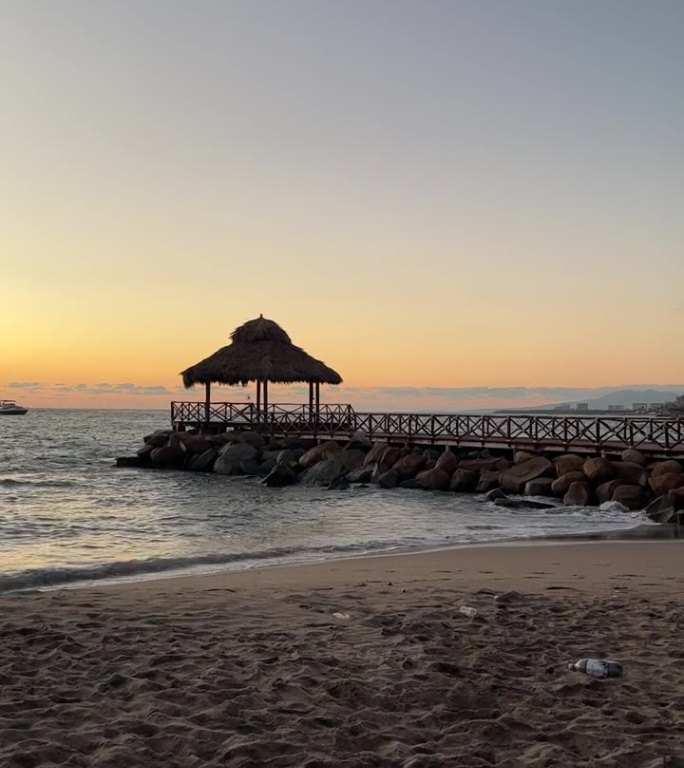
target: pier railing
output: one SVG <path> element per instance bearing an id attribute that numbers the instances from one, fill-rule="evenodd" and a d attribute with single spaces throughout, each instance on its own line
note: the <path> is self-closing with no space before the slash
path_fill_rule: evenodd
<path id="1" fill-rule="evenodd" d="M 311 437 L 347 437 L 359 431 L 372 440 L 501 448 L 533 448 L 557 451 L 593 452 L 602 450 L 617 452 L 629 447 L 638 448 L 654 454 L 684 455 L 684 419 L 636 416 L 595 416 L 498 414 L 492 415 L 464 414 L 374 413 L 357 412 L 348 404 L 325 404 L 317 412 L 302 404 L 269 404 L 266 411 L 258 411 L 253 403 L 211 403 L 207 417 L 205 402 L 174 402 L 170 404 L 173 428 L 180 430 L 195 428 L 206 431 L 219 431 L 230 428 L 254 428 L 271 435 Z"/>

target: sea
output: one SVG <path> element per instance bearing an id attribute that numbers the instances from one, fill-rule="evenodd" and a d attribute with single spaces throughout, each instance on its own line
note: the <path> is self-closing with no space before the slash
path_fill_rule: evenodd
<path id="1" fill-rule="evenodd" d="M 632 528 L 644 522 L 642 515 L 611 504 L 598 508 L 555 507 L 551 510 L 517 510 L 500 508 L 476 495 L 356 486 L 343 490 L 299 487 L 267 488 L 254 478 L 237 478 L 177 471 L 115 468 L 115 457 L 134 454 L 143 444 L 143 435 L 170 426 L 168 411 L 32 409 L 24 416 L 0 416 L 0 592 L 95 584 L 104 581 L 132 581 L 189 573 L 201 573 L 353 557 L 367 554 L 423 550 L 463 544 L 541 538 Z"/>

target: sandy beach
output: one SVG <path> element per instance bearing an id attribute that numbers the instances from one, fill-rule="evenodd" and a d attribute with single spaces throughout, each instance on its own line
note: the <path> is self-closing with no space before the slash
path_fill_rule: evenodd
<path id="1" fill-rule="evenodd" d="M 21 593 L 0 597 L 0 765 L 10 768 L 57 766 L 159 767 L 180 766 L 366 766 L 431 767 L 600 766 L 620 768 L 684 767 L 684 541 L 574 542 L 475 547 L 61 591 Z M 624 663 L 625 677 L 618 680 L 595 680 L 563 668 L 566 662 L 587 656 L 612 657 Z M 470 619 L 458 611 L 463 604 L 477 608 L 478 616 Z"/>

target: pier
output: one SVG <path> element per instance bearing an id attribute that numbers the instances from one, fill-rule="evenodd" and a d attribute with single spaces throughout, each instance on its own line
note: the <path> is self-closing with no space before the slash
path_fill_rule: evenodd
<path id="1" fill-rule="evenodd" d="M 269 404 L 258 407 L 249 402 L 216 402 L 176 401 L 171 403 L 171 418 L 173 429 L 179 431 L 196 430 L 203 433 L 218 433 L 233 429 L 255 430 L 272 437 L 296 437 L 318 439 L 347 439 L 359 432 L 371 440 L 399 443 L 443 445 L 468 448 L 511 449 L 565 453 L 594 454 L 598 452 L 617 454 L 628 448 L 635 448 L 654 457 L 684 457 L 684 419 L 625 415 L 599 417 L 593 416 L 522 414 L 471 414 L 373 413 L 356 411 L 350 404 Z"/>

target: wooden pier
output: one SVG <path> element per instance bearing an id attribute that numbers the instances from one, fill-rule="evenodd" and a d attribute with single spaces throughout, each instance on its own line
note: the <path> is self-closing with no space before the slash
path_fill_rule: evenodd
<path id="1" fill-rule="evenodd" d="M 217 433 L 232 429 L 253 429 L 273 437 L 298 437 L 318 439 L 346 439 L 358 432 L 372 440 L 399 443 L 443 445 L 473 448 L 543 450 L 548 452 L 591 454 L 602 452 L 617 454 L 627 448 L 636 448 L 653 457 L 684 457 L 684 419 L 621 415 L 600 417 L 593 416 L 522 414 L 482 414 L 367 413 L 355 411 L 351 405 L 335 404 L 317 406 L 297 404 L 269 404 L 258 409 L 253 403 L 176 401 L 171 403 L 172 427 L 178 431 L 196 429 L 205 433 Z"/>

